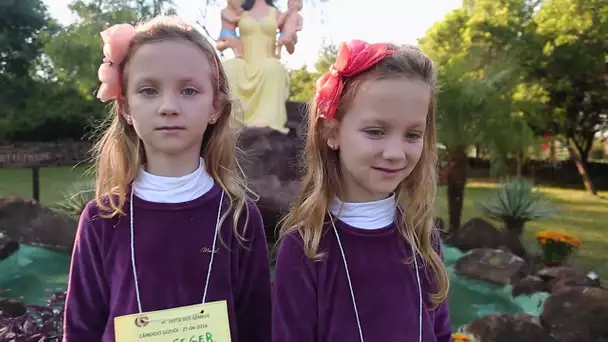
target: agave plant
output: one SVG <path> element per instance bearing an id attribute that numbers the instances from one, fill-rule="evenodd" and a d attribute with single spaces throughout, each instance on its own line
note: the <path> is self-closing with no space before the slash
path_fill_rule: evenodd
<path id="1" fill-rule="evenodd" d="M 534 189 L 533 183 L 529 180 L 522 178 L 515 178 L 506 181 L 501 187 L 485 198 L 482 202 L 477 202 L 480 208 L 489 218 L 505 222 L 505 228 L 511 231 L 519 237 L 523 233 L 523 229 L 526 222 L 533 220 L 551 217 L 557 213 L 557 209 L 556 205 L 544 197 L 539 189 Z"/>
<path id="2" fill-rule="evenodd" d="M 56 210 L 72 216 L 78 217 L 82 212 L 88 202 L 94 198 L 95 191 L 93 182 L 89 181 L 74 183 L 64 195 L 64 199 L 55 204 L 55 208 Z"/>

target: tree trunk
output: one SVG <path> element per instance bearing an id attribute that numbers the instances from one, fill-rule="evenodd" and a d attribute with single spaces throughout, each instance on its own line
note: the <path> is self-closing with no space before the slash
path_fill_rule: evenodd
<path id="1" fill-rule="evenodd" d="M 518 237 L 518 239 L 521 239 L 526 221 L 521 219 L 515 219 L 511 220 L 504 220 L 505 228 L 508 230 Z"/>
<path id="2" fill-rule="evenodd" d="M 572 139 L 568 139 L 568 149 L 570 156 L 574 162 L 580 175 L 581 175 L 584 185 L 587 191 L 592 195 L 597 196 L 597 191 L 590 178 L 587 172 L 585 166 L 585 162 L 581 158 L 577 150 L 573 147 L 574 143 Z"/>
<path id="3" fill-rule="evenodd" d="M 517 152 L 515 156 L 516 160 L 516 175 L 519 179 L 520 178 L 522 177 L 523 161 L 523 153 L 521 152 Z"/>
<path id="4" fill-rule="evenodd" d="M 449 215 L 449 230 L 450 234 L 454 234 L 459 229 L 461 220 L 464 196 L 464 192 L 466 184 L 467 170 L 467 161 L 466 150 L 463 148 L 459 148 L 446 154 L 447 165 L 446 163 L 447 185 L 448 207 Z"/>

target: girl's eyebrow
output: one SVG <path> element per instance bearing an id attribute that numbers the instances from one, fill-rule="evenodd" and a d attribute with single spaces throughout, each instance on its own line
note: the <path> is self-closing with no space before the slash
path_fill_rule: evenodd
<path id="1" fill-rule="evenodd" d="M 381 118 L 368 118 L 370 119 L 365 119 L 361 122 L 365 125 L 371 125 L 386 126 L 390 126 L 390 124 L 385 120 Z"/>
<path id="2" fill-rule="evenodd" d="M 390 127 L 395 125 L 381 118 L 370 118 L 368 119 L 364 119 L 362 122 L 363 125 L 378 126 L 386 126 Z M 426 127 L 426 122 L 424 121 L 419 121 L 408 125 L 408 128 L 413 129 L 420 129 L 424 130 Z"/>
<path id="3" fill-rule="evenodd" d="M 135 81 L 136 84 L 148 83 L 152 84 L 156 84 L 160 83 L 160 81 L 152 77 L 146 76 L 148 77 L 136 78 Z M 204 82 L 202 82 L 191 77 L 186 77 L 178 80 L 179 83 L 182 84 L 192 83 L 197 84 L 204 85 Z"/>

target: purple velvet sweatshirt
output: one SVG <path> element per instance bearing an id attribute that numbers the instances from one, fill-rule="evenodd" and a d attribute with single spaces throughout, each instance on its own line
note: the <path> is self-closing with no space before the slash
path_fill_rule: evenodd
<path id="1" fill-rule="evenodd" d="M 135 255 L 142 310 L 151 311 L 201 303 L 210 259 L 221 190 L 217 185 L 198 199 L 178 204 L 154 203 L 135 197 L 134 202 L 134 229 Z M 113 219 L 102 219 L 94 202 L 90 202 L 81 215 L 73 252 L 64 319 L 64 341 L 71 342 L 114 342 L 114 317 L 138 312 L 134 280 L 131 263 L 129 205 L 128 200 L 125 207 L 126 215 Z M 248 202 L 249 222 L 244 230 L 245 213 L 239 221 L 239 230 L 247 240 L 240 244 L 233 233 L 232 215 L 228 215 L 220 231 L 225 246 L 218 237 L 206 302 L 227 300 L 232 342 L 269 342 L 271 317 L 271 294 L 268 252 L 261 216 L 255 204 Z M 227 199 L 225 195 L 223 208 L 227 208 Z"/>
<path id="2" fill-rule="evenodd" d="M 286 236 L 279 247 L 274 285 L 273 301 L 272 342 L 334 342 L 341 341 L 356 342 L 360 341 L 356 318 L 343 261 L 336 237 L 330 223 L 320 243 L 320 251 L 325 252 L 325 257 L 317 262 L 309 260 L 304 253 L 302 241 L 298 233 L 294 233 Z M 411 250 L 399 235 L 395 224 L 376 230 L 357 229 L 339 220 L 334 220 L 346 257 L 365 342 L 418 342 L 419 294 L 414 267 L 403 262 L 412 255 Z M 420 269 L 420 277 L 423 296 L 422 327 L 422 342 L 452 342 L 447 300 L 433 310 L 428 295 L 435 290 L 432 272 Z"/>

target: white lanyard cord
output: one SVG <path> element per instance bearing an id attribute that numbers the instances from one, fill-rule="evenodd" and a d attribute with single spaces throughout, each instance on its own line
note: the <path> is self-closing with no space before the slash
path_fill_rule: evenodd
<path id="1" fill-rule="evenodd" d="M 329 214 L 333 229 L 336 236 L 341 253 L 345 269 L 348 283 L 350 291 L 356 318 L 360 339 L 361 342 L 364 342 L 363 332 L 362 329 L 358 311 L 355 298 L 351 280 L 349 272 L 348 266 L 343 248 L 341 242 L 339 235 L 336 228 L 331 214 Z"/>
<path id="2" fill-rule="evenodd" d="M 361 323 L 357 306 L 350 276 L 347 262 L 344 250 L 342 246 L 340 238 L 331 213 L 328 214 L 330 218 L 334 232 L 336 236 L 338 244 L 342 257 L 345 269 L 352 300 L 359 332 L 360 341 L 364 342 L 363 332 L 362 330 Z M 412 246 L 412 252 L 414 260 L 415 271 L 417 283 L 419 298 L 419 315 L 418 320 L 419 324 L 418 327 L 419 335 L 418 341 L 422 342 L 422 292 L 420 279 L 417 260 L 415 249 Z"/>
<path id="3" fill-rule="evenodd" d="M 135 286 L 136 297 L 139 313 L 143 312 L 141 303 L 138 279 L 137 275 L 135 259 L 134 229 L 133 199 L 133 190 L 131 190 L 130 197 L 130 237 L 131 261 Z M 212 247 L 212 251 L 209 263 L 208 268 L 202 301 L 203 305 L 205 302 L 213 264 L 217 237 L 219 230 L 219 225 L 220 217 L 224 194 L 222 190 L 219 204 L 213 242 Z"/>

